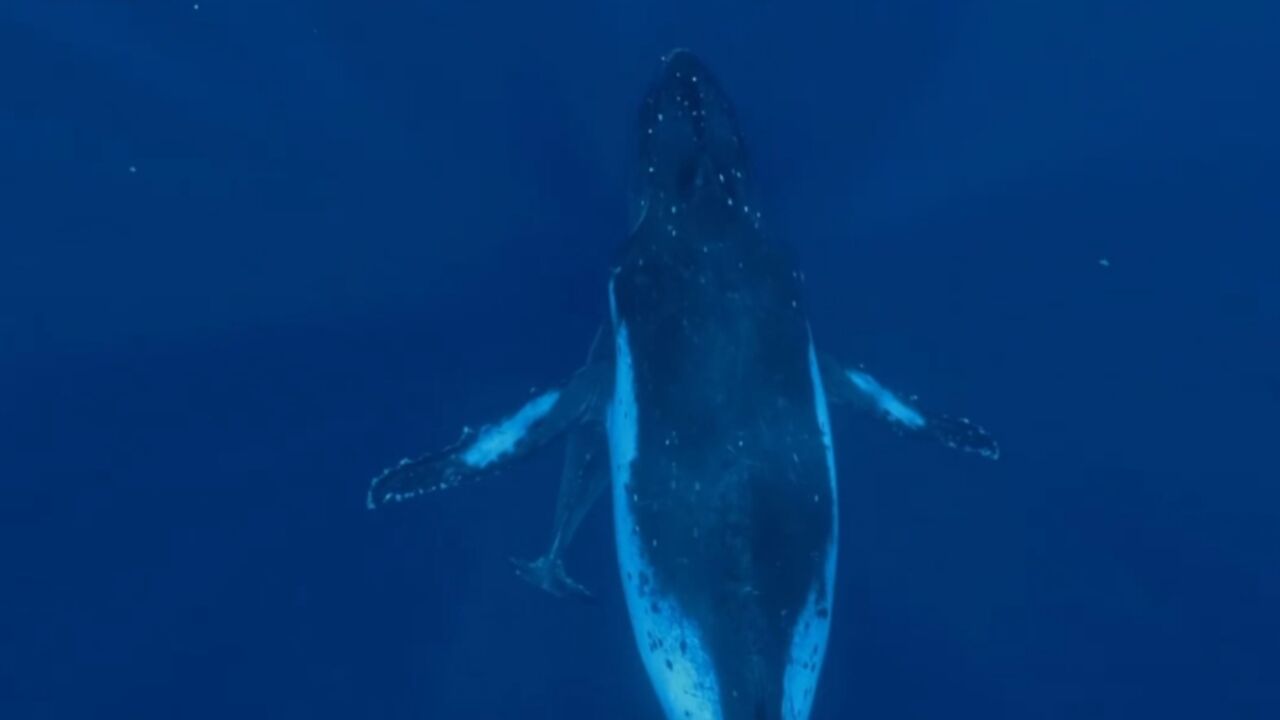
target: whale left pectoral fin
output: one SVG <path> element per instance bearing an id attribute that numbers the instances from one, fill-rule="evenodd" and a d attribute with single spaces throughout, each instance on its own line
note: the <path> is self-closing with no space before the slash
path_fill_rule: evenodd
<path id="1" fill-rule="evenodd" d="M 385 470 L 371 482 L 366 505 L 371 509 L 457 486 L 480 479 L 524 457 L 583 420 L 594 408 L 610 377 L 609 368 L 601 364 L 592 364 L 579 370 L 564 386 L 537 393 L 515 412 L 501 420 L 478 431 L 466 431 L 458 442 L 444 449 L 411 459 L 407 458 Z"/>
<path id="2" fill-rule="evenodd" d="M 947 447 L 979 455 L 992 460 L 998 459 L 1000 452 L 999 444 L 984 428 L 966 418 L 930 412 L 922 408 L 914 398 L 904 398 L 890 390 L 862 369 L 844 367 L 831 358 L 824 356 L 820 361 L 823 383 L 832 404 L 850 404 L 878 415 L 903 432 L 913 435 L 932 438 Z"/>

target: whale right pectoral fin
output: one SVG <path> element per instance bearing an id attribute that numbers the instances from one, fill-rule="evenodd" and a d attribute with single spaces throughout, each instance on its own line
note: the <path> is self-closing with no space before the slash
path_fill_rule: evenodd
<path id="1" fill-rule="evenodd" d="M 863 369 L 844 367 L 831 358 L 824 355 L 820 360 L 822 379 L 829 398 L 834 403 L 850 404 L 878 415 L 906 434 L 931 438 L 949 448 L 976 454 L 989 459 L 998 459 L 1000 452 L 999 444 L 984 428 L 966 418 L 930 412 L 922 408 L 914 398 L 905 399 L 887 388 Z"/>
<path id="2" fill-rule="evenodd" d="M 370 509 L 471 482 L 493 473 L 536 450 L 552 439 L 591 416 L 611 378 L 610 368 L 600 362 L 583 367 L 563 386 L 536 394 L 513 414 L 476 432 L 466 431 L 458 442 L 442 450 L 402 461 L 384 471 L 373 480 L 368 492 L 367 504 Z"/>

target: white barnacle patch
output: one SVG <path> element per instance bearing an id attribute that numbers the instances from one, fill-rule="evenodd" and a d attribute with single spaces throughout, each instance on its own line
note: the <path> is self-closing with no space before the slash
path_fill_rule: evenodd
<path id="1" fill-rule="evenodd" d="M 924 427 L 926 423 L 923 415 L 900 399 L 867 373 L 857 370 L 848 370 L 846 373 L 850 380 L 862 391 L 871 397 L 876 404 L 891 419 L 913 429 L 918 429 Z"/>
<path id="2" fill-rule="evenodd" d="M 833 445 L 826 396 L 813 344 L 810 338 L 809 366 L 813 388 L 816 420 L 825 450 L 831 496 L 832 523 L 826 551 L 823 577 L 811 590 L 806 604 L 797 617 L 792 633 L 787 666 L 784 675 L 782 717 L 786 720 L 807 720 L 811 710 L 820 673 L 824 660 L 829 630 L 835 575 L 838 528 L 836 474 Z M 821 499 L 815 495 L 815 503 Z"/>
<path id="3" fill-rule="evenodd" d="M 612 480 L 616 543 L 625 596 L 633 630 L 645 667 L 667 717 L 685 720 L 721 720 L 723 716 L 719 702 L 719 689 L 711 660 L 703 645 L 699 631 L 679 606 L 657 587 L 633 510 L 635 493 L 629 492 L 632 466 L 638 449 L 638 425 L 633 363 L 626 324 L 618 315 L 612 281 L 609 289 L 615 344 L 615 373 L 614 394 L 606 420 L 612 466 Z"/>
<path id="4" fill-rule="evenodd" d="M 530 401 L 512 416 L 495 425 L 483 428 L 472 443 L 461 455 L 462 462 L 473 468 L 485 468 L 514 450 L 518 443 L 525 437 L 532 426 L 548 414 L 560 397 L 559 390 L 551 390 Z"/>

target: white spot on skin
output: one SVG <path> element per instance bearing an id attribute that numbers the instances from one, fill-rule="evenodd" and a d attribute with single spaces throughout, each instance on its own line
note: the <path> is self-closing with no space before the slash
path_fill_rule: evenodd
<path id="1" fill-rule="evenodd" d="M 848 370 L 846 373 L 850 380 L 863 392 L 867 394 L 890 419 L 913 429 L 918 429 L 924 427 L 926 422 L 923 416 L 896 396 L 868 374 L 857 370 Z"/>
<path id="2" fill-rule="evenodd" d="M 462 461 L 473 468 L 484 468 L 513 451 L 518 442 L 526 435 L 532 425 L 547 415 L 559 399 L 560 393 L 556 390 L 551 390 L 529 402 L 511 417 L 495 425 L 482 429 L 475 441 L 461 456 Z"/>
<path id="3" fill-rule="evenodd" d="M 626 323 L 619 318 L 612 281 L 609 290 L 610 309 L 615 335 L 615 371 L 614 394 L 606 419 L 612 467 L 615 528 L 634 528 L 629 534 L 615 531 L 620 571 L 632 627 L 645 667 L 667 717 L 685 720 L 721 720 L 723 715 L 719 702 L 720 694 L 711 660 L 702 643 L 700 633 L 681 608 L 655 586 L 651 563 L 646 558 L 628 494 L 632 466 L 637 453 L 638 429 L 633 366 Z"/>

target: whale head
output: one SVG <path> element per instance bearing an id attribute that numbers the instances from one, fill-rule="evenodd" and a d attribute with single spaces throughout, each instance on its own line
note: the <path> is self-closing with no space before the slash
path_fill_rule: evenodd
<path id="1" fill-rule="evenodd" d="M 638 160 L 633 196 L 635 203 L 633 219 L 637 221 L 652 207 L 681 207 L 709 201 L 725 205 L 743 207 L 749 176 L 749 163 L 734 109 L 718 82 L 694 54 L 686 50 L 676 50 L 663 57 L 658 71 L 640 107 L 639 118 Z"/>

